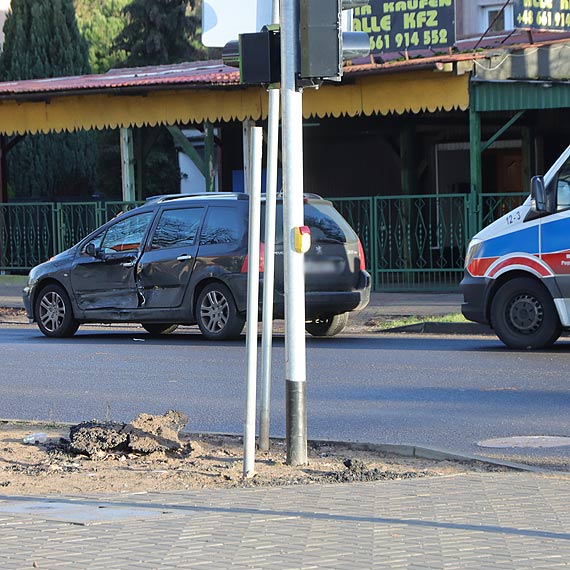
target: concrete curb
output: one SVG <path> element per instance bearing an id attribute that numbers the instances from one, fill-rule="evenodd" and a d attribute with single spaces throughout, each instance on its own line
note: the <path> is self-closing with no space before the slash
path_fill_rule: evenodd
<path id="1" fill-rule="evenodd" d="M 451 461 L 474 462 L 512 469 L 519 471 L 538 473 L 549 473 L 549 470 L 529 465 L 497 460 L 480 456 L 465 454 L 434 448 L 406 444 L 379 444 L 363 442 L 331 440 L 323 439 L 309 439 L 307 443 L 314 446 L 325 445 L 334 445 L 343 446 L 354 451 L 366 451 L 382 453 L 390 453 L 398 456 L 443 461 L 447 460 Z M 5 418 L 0 418 L 0 424 L 24 425 L 49 427 L 55 429 L 70 428 L 78 423 L 66 422 L 59 422 L 36 420 L 28 420 Z M 209 432 L 205 431 L 195 432 L 180 431 L 186 437 L 202 435 L 243 438 L 243 434 L 220 432 Z M 286 438 L 280 437 L 270 437 L 272 441 L 284 442 Z"/>
<path id="2" fill-rule="evenodd" d="M 383 329 L 377 332 L 388 333 L 404 333 L 437 334 L 477 335 L 495 335 L 490 326 L 480 324 L 472 322 L 459 323 L 443 322 L 434 322 L 428 321 L 387 329 Z"/>

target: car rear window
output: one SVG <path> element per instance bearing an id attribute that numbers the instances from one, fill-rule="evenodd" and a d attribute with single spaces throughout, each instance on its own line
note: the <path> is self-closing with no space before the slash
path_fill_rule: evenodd
<path id="1" fill-rule="evenodd" d="M 209 207 L 200 237 L 200 245 L 226 244 L 231 243 L 239 243 L 243 239 L 244 227 L 243 221 L 236 209 L 231 207 Z"/>
<path id="2" fill-rule="evenodd" d="M 340 243 L 355 242 L 356 238 L 355 234 L 351 227 L 335 209 L 332 205 L 325 202 L 320 203 L 316 202 L 306 202 L 304 205 L 304 223 L 311 229 L 311 241 L 325 243 Z M 276 244 L 283 244 L 283 203 L 277 203 L 276 212 Z M 263 239 L 265 228 L 265 203 L 262 203 L 262 238 Z"/>
<path id="3" fill-rule="evenodd" d="M 203 213 L 203 208 L 188 208 L 182 209 L 167 210 L 163 212 L 153 237 L 152 244 L 152 249 L 192 246 L 194 243 Z"/>

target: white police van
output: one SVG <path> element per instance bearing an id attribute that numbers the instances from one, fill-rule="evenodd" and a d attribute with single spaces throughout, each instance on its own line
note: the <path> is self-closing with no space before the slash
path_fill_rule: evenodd
<path id="1" fill-rule="evenodd" d="M 544 177 L 536 176 L 531 180 L 531 194 L 523 204 L 502 217 L 474 236 L 469 245 L 465 261 L 465 274 L 460 286 L 465 299 L 461 311 L 467 319 L 491 326 L 504 344 L 512 348 L 544 348 L 553 344 L 564 329 L 570 329 L 570 145 Z"/>

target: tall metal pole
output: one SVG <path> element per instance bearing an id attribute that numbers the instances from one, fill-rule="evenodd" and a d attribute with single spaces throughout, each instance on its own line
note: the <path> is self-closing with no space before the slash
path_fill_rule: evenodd
<path id="1" fill-rule="evenodd" d="M 292 465 L 304 465 L 307 461 L 306 381 L 305 306 L 304 255 L 294 250 L 294 228 L 304 225 L 303 199 L 302 94 L 296 90 L 295 80 L 299 64 L 298 4 L 296 0 L 281 0 L 281 87 L 283 114 L 283 123 L 282 132 L 284 199 L 284 237 L 286 344 L 286 424 L 287 464 Z"/>
<path id="2" fill-rule="evenodd" d="M 257 360 L 259 288 L 260 232 L 261 173 L 262 155 L 262 127 L 251 127 L 250 143 L 251 157 L 249 203 L 248 273 L 246 346 L 247 358 L 246 415 L 244 435 L 244 465 L 243 474 L 245 478 L 254 476 L 255 444 Z"/>
<path id="3" fill-rule="evenodd" d="M 265 219 L 265 245 L 263 289 L 262 340 L 262 372 L 260 388 L 259 437 L 258 443 L 261 450 L 269 450 L 270 446 L 269 438 L 270 424 L 270 393 L 272 369 L 272 346 L 273 324 L 275 240 L 276 206 L 278 159 L 280 92 L 278 86 L 270 86 L 269 95 L 266 192 Z M 279 24 L 279 0 L 273 0 L 272 13 L 272 24 Z"/>

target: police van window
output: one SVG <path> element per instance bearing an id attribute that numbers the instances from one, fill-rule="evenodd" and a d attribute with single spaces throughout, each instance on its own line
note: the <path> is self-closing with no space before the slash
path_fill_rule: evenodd
<path id="1" fill-rule="evenodd" d="M 567 160 L 558 173 L 557 186 L 557 209 L 560 211 L 570 208 L 570 160 Z"/>
<path id="2" fill-rule="evenodd" d="M 225 207 L 209 207 L 200 237 L 199 245 L 206 245 L 236 243 L 241 242 L 244 234 L 244 227 L 243 220 L 236 209 Z"/>
<path id="3" fill-rule="evenodd" d="M 153 237 L 151 248 L 155 249 L 190 246 L 194 244 L 202 216 L 203 208 L 187 208 L 183 209 L 167 210 L 163 212 Z"/>
<path id="4" fill-rule="evenodd" d="M 110 227 L 106 232 L 101 244 L 101 250 L 105 253 L 113 253 L 127 251 L 136 251 L 139 247 L 146 232 L 146 230 L 153 216 L 152 212 L 132 216 L 126 219 L 122 219 Z"/>

